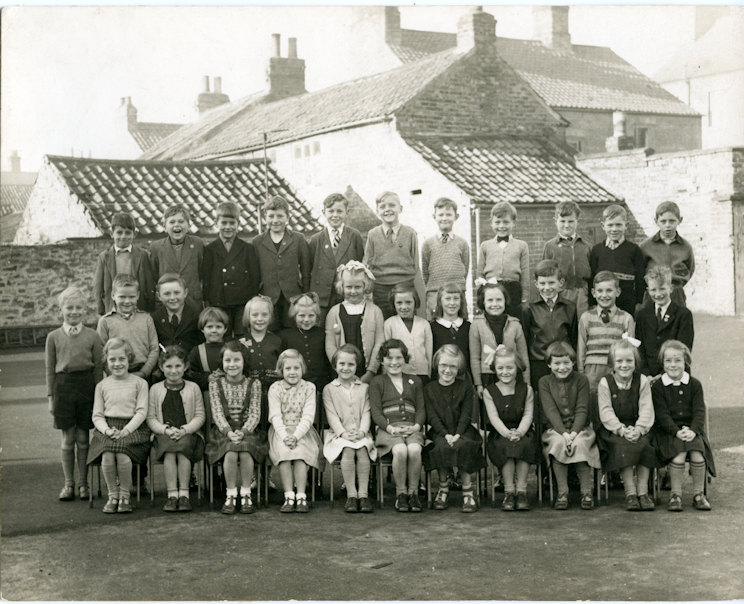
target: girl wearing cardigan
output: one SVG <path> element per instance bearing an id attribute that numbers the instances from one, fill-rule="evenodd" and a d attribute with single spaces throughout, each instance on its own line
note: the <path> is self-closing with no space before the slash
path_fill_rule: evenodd
<path id="1" fill-rule="evenodd" d="M 403 342 L 409 351 L 409 360 L 403 368 L 403 372 L 415 374 L 426 384 L 429 380 L 431 371 L 433 339 L 430 325 L 424 318 L 415 315 L 420 305 L 420 299 L 413 285 L 398 284 L 390 291 L 390 301 L 395 309 L 396 315 L 386 319 L 383 328 L 385 340 L 392 339 L 397 339 Z"/>
<path id="2" fill-rule="evenodd" d="M 357 368 L 357 376 L 365 383 L 369 383 L 379 368 L 378 351 L 384 339 L 383 328 L 384 319 L 381 310 L 368 299 L 372 291 L 374 277 L 368 268 L 361 262 L 353 260 L 337 268 L 338 279 L 336 286 L 339 295 L 345 300 L 329 309 L 325 324 L 326 330 L 325 348 L 327 359 L 331 361 L 337 349 L 345 343 L 354 344 L 361 352 L 363 357 Z"/>
<path id="3" fill-rule="evenodd" d="M 163 460 L 168 499 L 163 509 L 164 512 L 187 512 L 193 510 L 189 498 L 189 483 L 192 465 L 203 458 L 204 450 L 204 440 L 200 432 L 205 420 L 204 406 L 201 391 L 194 382 L 184 380 L 184 374 L 188 367 L 185 351 L 178 346 L 169 346 L 160 354 L 159 367 L 166 380 L 155 384 L 150 388 L 147 422 L 148 426 L 155 436 L 153 454 L 154 460 Z"/>

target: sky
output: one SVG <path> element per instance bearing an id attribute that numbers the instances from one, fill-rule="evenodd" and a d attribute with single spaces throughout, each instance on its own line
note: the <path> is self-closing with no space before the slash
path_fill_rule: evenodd
<path id="1" fill-rule="evenodd" d="M 286 57 L 286 37 L 298 37 L 299 56 L 306 60 L 306 84 L 309 91 L 322 88 L 348 77 L 334 68 L 334 57 L 345 50 L 336 45 L 357 14 L 351 7 L 90 7 L 24 7 L 5 8 L 0 21 L 2 40 L 0 95 L 2 104 L 0 155 L 3 170 L 9 169 L 8 157 L 14 149 L 20 154 L 24 171 L 37 171 L 45 154 L 106 156 L 106 143 L 117 125 L 117 109 L 123 97 L 131 96 L 141 121 L 188 122 L 196 117 L 195 103 L 203 75 L 222 76 L 223 90 L 233 101 L 263 89 L 272 33 L 282 33 L 282 54 Z M 647 75 L 652 75 L 681 47 L 691 42 L 694 28 L 694 6 L 606 6 L 582 5 L 570 7 L 569 27 L 573 43 L 608 46 Z M 468 6 L 402 6 L 401 27 L 455 32 L 457 21 Z M 529 39 L 532 35 L 532 8 L 528 6 L 484 6 L 497 17 L 497 36 Z"/>

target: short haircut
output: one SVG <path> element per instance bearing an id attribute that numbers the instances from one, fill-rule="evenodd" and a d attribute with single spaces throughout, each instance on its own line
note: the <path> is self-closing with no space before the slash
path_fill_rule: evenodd
<path id="1" fill-rule="evenodd" d="M 398 339 L 389 339 L 384 341 L 380 347 L 378 354 L 378 361 L 382 364 L 383 359 L 388 356 L 389 352 L 395 349 L 399 349 L 401 352 L 405 362 L 408 363 L 410 358 L 408 350 L 404 342 Z"/>
<path id="2" fill-rule="evenodd" d="M 224 344 L 220 350 L 219 357 L 220 355 L 220 369 L 224 370 L 224 355 L 226 352 L 239 353 L 243 359 L 244 367 L 245 365 L 245 359 L 243 353 L 242 346 L 237 340 L 233 340 Z"/>
<path id="3" fill-rule="evenodd" d="M 288 360 L 294 359 L 299 361 L 303 375 L 307 372 L 307 365 L 301 353 L 295 349 L 286 349 L 279 355 L 276 366 L 276 372 L 282 375 L 284 366 Z"/>
<path id="4" fill-rule="evenodd" d="M 273 196 L 265 203 L 263 208 L 264 214 L 270 211 L 284 211 L 289 217 L 289 205 L 287 201 L 284 197 L 277 195 Z"/>
<path id="5" fill-rule="evenodd" d="M 134 219 L 129 213 L 125 212 L 119 212 L 114 214 L 111 221 L 111 231 L 118 227 L 131 230 L 136 232 L 136 227 Z"/>
<path id="6" fill-rule="evenodd" d="M 123 287 L 135 287 L 139 293 L 139 284 L 137 280 L 133 275 L 125 273 L 120 273 L 113 278 L 112 285 L 112 295 L 119 289 Z"/>
<path id="7" fill-rule="evenodd" d="M 218 219 L 221 217 L 232 218 L 239 221 L 240 214 L 240 210 L 238 204 L 234 202 L 230 201 L 225 201 L 217 205 L 216 210 L 216 218 Z"/>
<path id="8" fill-rule="evenodd" d="M 678 204 L 672 201 L 664 201 L 659 204 L 656 208 L 655 213 L 655 219 L 658 219 L 663 213 L 670 212 L 674 214 L 678 220 L 681 220 L 681 212 Z"/>
<path id="9" fill-rule="evenodd" d="M 398 194 L 394 192 L 390 191 L 384 191 L 376 197 L 375 205 L 377 206 L 383 202 L 383 201 L 389 197 L 395 197 L 400 205 L 400 198 Z"/>
<path id="10" fill-rule="evenodd" d="M 442 298 L 444 294 L 458 294 L 460 297 L 460 307 L 458 311 L 458 316 L 466 320 L 468 316 L 466 293 L 454 282 L 448 282 L 439 287 L 437 292 L 435 314 L 436 317 L 441 318 L 444 314 L 442 302 Z"/>
<path id="11" fill-rule="evenodd" d="M 608 359 L 608 366 L 613 366 L 615 362 L 618 351 L 632 351 L 635 364 L 635 371 L 639 371 L 641 359 L 640 358 L 640 354 L 637 347 L 632 344 L 631 342 L 624 338 L 612 343 L 609 350 Z"/>
<path id="12" fill-rule="evenodd" d="M 491 218 L 500 218 L 505 216 L 509 216 L 515 222 L 517 218 L 517 210 L 511 203 L 504 201 L 495 204 L 491 211 Z"/>
<path id="13" fill-rule="evenodd" d="M 365 269 L 359 268 L 360 269 L 350 268 L 345 268 L 337 273 L 335 286 L 336 292 L 342 299 L 344 297 L 343 284 L 343 275 L 347 273 L 354 277 L 361 276 L 364 281 L 364 294 L 366 295 L 371 293 L 373 289 L 373 282 L 370 278 Z"/>
<path id="14" fill-rule="evenodd" d="M 175 345 L 170 345 L 161 350 L 158 360 L 159 368 L 169 359 L 175 357 L 179 359 L 188 367 L 187 353 L 181 346 Z"/>
<path id="15" fill-rule="evenodd" d="M 672 271 L 670 267 L 665 265 L 657 265 L 648 269 L 644 277 L 646 284 L 649 285 L 652 283 L 667 284 L 671 285 L 673 280 L 672 277 Z"/>
<path id="16" fill-rule="evenodd" d="M 69 286 L 60 293 L 57 297 L 57 301 L 60 308 L 69 300 L 81 300 L 84 304 L 88 301 L 88 296 L 78 287 L 73 286 Z"/>
<path id="17" fill-rule="evenodd" d="M 186 285 L 185 281 L 181 275 L 177 273 L 171 272 L 173 273 L 166 273 L 160 276 L 157 283 L 157 289 L 159 290 L 160 286 L 164 284 L 176 282 L 180 284 L 183 289 L 186 290 Z"/>
<path id="18" fill-rule="evenodd" d="M 414 301 L 414 308 L 416 311 L 420 307 L 421 301 L 419 296 L 413 284 L 408 285 L 408 284 L 399 283 L 391 289 L 388 295 L 388 299 L 391 305 L 394 306 L 396 296 L 399 294 L 411 294 Z"/>
<path id="19" fill-rule="evenodd" d="M 191 221 L 191 217 L 189 212 L 185 205 L 181 204 L 175 204 L 166 208 L 163 214 L 163 221 L 165 222 L 169 217 L 174 216 L 181 213 L 189 224 Z"/>
<path id="20" fill-rule="evenodd" d="M 103 356 L 105 360 L 111 350 L 124 349 L 127 356 L 128 362 L 130 365 L 134 360 L 134 352 L 129 342 L 123 338 L 115 337 L 106 341 L 103 348 Z"/>
<path id="21" fill-rule="evenodd" d="M 575 215 L 577 219 L 580 217 L 581 211 L 580 206 L 576 202 L 572 201 L 564 201 L 557 204 L 555 212 L 555 218 L 567 216 Z"/>
<path id="22" fill-rule="evenodd" d="M 268 321 L 269 325 L 272 323 L 274 315 L 274 305 L 269 297 L 260 294 L 250 299 L 246 304 L 243 313 L 243 326 L 248 329 L 250 329 L 250 323 L 249 319 L 252 306 L 259 304 L 265 304 L 269 311 L 269 317 Z"/>
<path id="23" fill-rule="evenodd" d="M 207 323 L 212 322 L 222 323 L 227 329 L 229 326 L 230 321 L 226 312 L 221 308 L 210 306 L 200 312 L 197 325 L 199 330 L 203 330 Z"/>
<path id="24" fill-rule="evenodd" d="M 616 204 L 612 204 L 605 208 L 602 214 L 602 222 L 618 217 L 622 218 L 623 220 L 627 222 L 627 212 L 625 208 L 621 206 Z"/>
<path id="25" fill-rule="evenodd" d="M 448 208 L 453 210 L 457 216 L 458 212 L 458 207 L 456 202 L 449 198 L 445 197 L 440 197 L 435 201 L 434 206 L 435 211 L 440 208 Z"/>
<path id="26" fill-rule="evenodd" d="M 545 355 L 546 362 L 550 364 L 553 358 L 569 357 L 573 364 L 576 360 L 576 353 L 572 346 L 567 342 L 558 340 L 551 343 L 547 348 Z"/>
<path id="27" fill-rule="evenodd" d="M 538 277 L 556 277 L 560 280 L 565 278 L 559 264 L 555 259 L 546 259 L 538 262 L 534 271 L 535 279 L 536 281 Z"/>
<path id="28" fill-rule="evenodd" d="M 432 362 L 432 368 L 437 368 L 440 358 L 445 355 L 453 357 L 457 360 L 458 371 L 458 375 L 462 375 L 465 373 L 466 365 L 466 359 L 459 347 L 453 344 L 444 344 L 434 354 Z"/>
<path id="29" fill-rule="evenodd" d="M 603 270 L 598 272 L 594 277 L 592 283 L 595 288 L 599 283 L 609 281 L 613 282 L 618 289 L 619 287 L 619 280 L 615 273 L 607 270 Z"/>
<path id="30" fill-rule="evenodd" d="M 664 356 L 667 350 L 676 350 L 682 353 L 683 355 L 685 365 L 688 369 L 691 365 L 692 359 L 690 349 L 681 341 L 672 339 L 664 342 L 661 346 L 658 355 L 658 362 L 663 367 Z"/>
<path id="31" fill-rule="evenodd" d="M 506 306 L 508 306 L 510 302 L 510 297 L 504 285 L 500 283 L 486 283 L 477 290 L 476 301 L 477 307 L 485 313 L 485 296 L 487 291 L 493 289 L 497 289 L 502 292 L 504 297 Z"/>
<path id="32" fill-rule="evenodd" d="M 354 345 L 349 343 L 345 343 L 337 349 L 332 356 L 331 361 L 331 367 L 335 370 L 338 359 L 341 353 L 345 353 L 354 355 L 357 366 L 359 366 L 363 361 L 362 352 Z"/>
<path id="33" fill-rule="evenodd" d="M 319 301 L 317 294 L 314 292 L 300 294 L 293 302 L 290 302 L 288 313 L 288 318 L 293 319 L 296 317 L 298 311 L 298 307 L 310 307 L 315 314 L 316 319 L 315 322 L 315 326 L 320 325 L 320 314 L 321 316 Z"/>
<path id="34" fill-rule="evenodd" d="M 349 201 L 344 194 L 338 193 L 330 193 L 323 201 L 323 205 L 324 209 L 330 208 L 338 202 L 342 202 L 347 209 L 348 209 Z"/>

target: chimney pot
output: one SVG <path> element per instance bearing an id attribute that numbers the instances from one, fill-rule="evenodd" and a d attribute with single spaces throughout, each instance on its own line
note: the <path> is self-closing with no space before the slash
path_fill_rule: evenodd
<path id="1" fill-rule="evenodd" d="M 11 171 L 16 173 L 21 171 L 21 159 L 19 155 L 17 150 L 13 150 L 10 157 Z"/>
<path id="2" fill-rule="evenodd" d="M 213 89 L 215 94 L 221 94 L 222 92 L 221 81 L 221 77 L 216 75 L 213 79 Z"/>
<path id="3" fill-rule="evenodd" d="M 205 93 L 209 93 L 210 89 L 209 76 L 204 75 L 203 77 L 202 75 L 202 92 Z"/>
<path id="4" fill-rule="evenodd" d="M 461 52 L 466 52 L 474 48 L 482 48 L 493 46 L 496 40 L 496 19 L 489 13 L 483 11 L 482 7 L 478 6 L 473 8 L 466 14 L 462 16 L 458 22 L 457 43 L 457 49 Z"/>
<path id="5" fill-rule="evenodd" d="M 569 6 L 537 6 L 533 8 L 533 14 L 534 38 L 541 42 L 544 46 L 558 50 L 564 50 L 571 51 L 572 49 L 568 23 L 569 15 Z"/>
<path id="6" fill-rule="evenodd" d="M 280 48 L 281 35 L 277 33 L 272 34 L 273 42 L 273 57 L 281 57 Z"/>
<path id="7" fill-rule="evenodd" d="M 268 94 L 273 100 L 305 93 L 305 61 L 297 57 L 296 38 L 290 38 L 288 42 L 289 52 L 289 57 L 280 57 L 277 51 L 276 56 L 270 57 L 267 70 Z M 279 34 L 272 34 L 278 49 Z"/>
<path id="8" fill-rule="evenodd" d="M 291 36 L 288 40 L 288 58 L 292 58 L 297 59 L 297 39 Z"/>
<path id="9" fill-rule="evenodd" d="M 400 12 L 398 6 L 384 6 L 385 41 L 387 44 L 400 45 L 402 40 L 402 36 L 400 22 Z"/>

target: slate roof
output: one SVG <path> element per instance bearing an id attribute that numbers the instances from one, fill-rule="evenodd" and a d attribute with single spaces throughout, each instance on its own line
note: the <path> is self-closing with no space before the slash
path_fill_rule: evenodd
<path id="1" fill-rule="evenodd" d="M 214 209 L 219 202 L 234 201 L 241 207 L 240 230 L 245 233 L 258 233 L 256 208 L 264 201 L 264 174 L 262 161 L 253 160 L 197 162 L 103 160 L 53 156 L 47 156 L 46 160 L 57 170 L 69 189 L 84 205 L 94 222 L 104 234 L 110 231 L 110 220 L 114 213 L 124 211 L 131 213 L 142 236 L 162 233 L 162 217 L 165 208 L 176 203 L 183 203 L 190 211 L 192 232 L 215 234 Z M 282 195 L 290 204 L 289 227 L 300 232 L 312 232 L 318 229 L 317 217 L 269 165 L 269 195 Z"/>
<path id="2" fill-rule="evenodd" d="M 263 143 L 263 132 L 268 132 L 272 145 L 339 128 L 386 119 L 421 90 L 426 85 L 464 56 L 449 50 L 386 72 L 341 83 L 322 90 L 277 100 L 263 97 L 252 96 L 232 104 L 217 108 L 195 123 L 184 127 L 141 156 L 147 159 L 171 158 L 176 159 L 198 159 L 260 148 Z"/>
<path id="3" fill-rule="evenodd" d="M 682 102 L 606 47 L 573 45 L 571 51 L 548 48 L 538 41 L 497 37 L 496 46 L 498 54 L 529 83 L 548 105 L 554 108 L 609 110 L 674 115 L 699 115 L 694 109 Z M 456 34 L 401 29 L 401 45 L 388 45 L 403 63 L 415 62 L 431 54 L 456 46 Z"/>
<path id="4" fill-rule="evenodd" d="M 29 197 L 33 189 L 33 185 L 11 185 L 3 184 L 0 188 L 0 216 L 6 216 L 11 214 L 23 212 Z"/>
<path id="5" fill-rule="evenodd" d="M 403 136 L 407 143 L 438 171 L 467 194 L 474 202 L 490 204 L 505 201 L 518 204 L 573 202 L 582 203 L 617 203 L 621 200 L 598 184 L 583 172 L 574 166 L 566 152 L 547 139 L 505 136 L 471 137 Z"/>
<path id="6" fill-rule="evenodd" d="M 150 122 L 137 122 L 134 127 L 129 127 L 129 132 L 142 151 L 146 151 L 183 126 L 183 124 Z"/>

